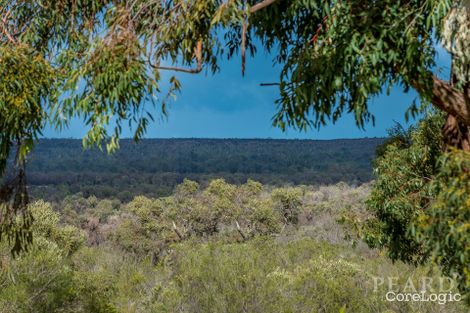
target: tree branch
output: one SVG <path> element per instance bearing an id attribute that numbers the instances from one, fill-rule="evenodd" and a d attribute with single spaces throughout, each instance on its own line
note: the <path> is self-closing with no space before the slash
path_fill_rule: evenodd
<path id="1" fill-rule="evenodd" d="M 236 223 L 237 230 L 241 236 L 244 242 L 245 240 L 246 242 L 247 237 L 246 236 L 243 232 L 237 220 Z"/>
<path id="2" fill-rule="evenodd" d="M 172 224 L 173 224 L 173 229 L 181 241 L 182 240 L 184 239 L 184 238 L 182 234 L 181 234 L 176 225 L 174 221 Z"/>
<path id="3" fill-rule="evenodd" d="M 448 83 L 434 76 L 433 77 L 433 85 L 432 92 L 433 94 L 431 100 L 432 104 L 441 110 L 454 116 L 461 122 L 470 127 L 470 110 L 469 103 L 465 100 L 470 97 L 470 91 L 466 90 L 467 95 L 466 95 L 453 87 Z M 414 86 L 419 91 L 421 86 Z"/>
<path id="4" fill-rule="evenodd" d="M 190 69 L 178 67 L 170 66 L 156 66 L 149 62 L 151 67 L 155 69 L 162 70 L 167 70 L 179 72 L 183 72 L 192 74 L 196 74 L 201 72 L 202 70 L 202 40 L 198 40 L 196 48 L 195 51 L 195 55 L 197 62 L 197 67 L 195 68 Z"/>
<path id="5" fill-rule="evenodd" d="M 203 68 L 198 66 L 198 67 L 194 69 L 190 69 L 178 67 L 168 66 L 152 66 L 153 68 L 161 70 L 166 70 L 171 71 L 188 73 L 192 74 L 196 74 L 201 72 Z"/>
<path id="6" fill-rule="evenodd" d="M 277 0 L 264 0 L 254 5 L 250 8 L 250 13 L 253 13 L 262 9 L 274 3 Z"/>
<path id="7" fill-rule="evenodd" d="M 262 87 L 269 86 L 278 86 L 281 84 L 279 83 L 260 83 L 260 86 L 264 86 Z"/>
<path id="8" fill-rule="evenodd" d="M 320 24 L 319 24 L 315 33 L 311 40 L 311 42 L 315 45 L 318 40 L 320 34 L 323 29 L 323 25 L 325 25 L 325 31 L 328 31 L 329 25 L 327 22 L 329 17 L 327 14 L 322 20 Z M 334 15 L 331 17 L 333 18 L 336 16 Z"/>
<path id="9" fill-rule="evenodd" d="M 247 23 L 247 18 L 245 14 L 243 18 L 242 31 L 241 51 L 242 67 L 242 75 L 243 77 L 245 73 L 246 63 L 246 43 Z"/>
<path id="10" fill-rule="evenodd" d="M 11 10 L 7 10 L 6 15 L 2 17 L 2 28 L 3 32 L 6 36 L 10 42 L 15 43 L 16 43 L 16 41 L 13 37 L 9 32 L 6 26 L 9 23 L 7 23 L 10 13 L 11 15 Z"/>

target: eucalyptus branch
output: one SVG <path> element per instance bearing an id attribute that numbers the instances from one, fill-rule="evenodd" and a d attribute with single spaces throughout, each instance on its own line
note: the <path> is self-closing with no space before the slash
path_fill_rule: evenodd
<path id="1" fill-rule="evenodd" d="M 254 5 L 250 8 L 250 13 L 253 13 L 262 9 L 276 2 L 276 0 L 264 0 Z"/>
<path id="2" fill-rule="evenodd" d="M 247 26 L 248 28 L 247 21 L 247 16 L 245 12 L 243 16 L 242 31 L 241 51 L 242 67 L 242 75 L 243 77 L 245 73 L 246 63 L 246 40 Z"/>
<path id="3" fill-rule="evenodd" d="M 161 70 L 165 70 L 195 74 L 201 72 L 203 67 L 202 62 L 202 39 L 200 39 L 197 43 L 197 45 L 195 51 L 195 55 L 197 62 L 197 67 L 195 68 L 190 69 L 172 66 L 158 66 L 154 65 L 149 61 L 150 66 L 155 69 Z"/>

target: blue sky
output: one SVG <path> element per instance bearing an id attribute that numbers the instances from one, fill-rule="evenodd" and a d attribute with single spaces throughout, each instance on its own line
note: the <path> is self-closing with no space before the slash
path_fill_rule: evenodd
<path id="1" fill-rule="evenodd" d="M 371 100 L 370 109 L 375 116 L 376 122 L 374 127 L 372 124 L 366 125 L 365 130 L 361 130 L 356 127 L 352 115 L 346 114 L 335 124 L 331 124 L 320 129 L 301 132 L 291 129 L 284 132 L 272 126 L 271 120 L 276 111 L 275 101 L 278 96 L 278 87 L 259 87 L 260 82 L 278 82 L 280 68 L 272 67 L 272 57 L 261 52 L 253 58 L 248 58 L 245 78 L 241 74 L 241 63 L 239 58 L 221 62 L 221 71 L 215 75 L 202 73 L 196 75 L 180 73 L 176 75 L 182 83 L 182 91 L 172 103 L 169 109 L 168 119 L 159 118 L 149 127 L 146 137 L 151 138 L 247 138 L 322 139 L 376 137 L 386 136 L 386 130 L 394 125 L 395 121 L 405 124 L 404 113 L 416 96 L 415 92 L 411 91 L 407 94 L 403 93 L 400 87 L 394 88 L 389 96 L 383 95 Z M 44 137 L 53 138 L 59 137 L 70 138 L 81 138 L 86 132 L 83 122 L 79 119 L 72 121 L 69 129 L 58 132 L 48 127 L 44 133 Z M 443 69 L 443 73 L 449 72 L 445 65 L 449 63 L 449 59 L 442 49 L 438 49 L 439 53 L 438 63 Z M 131 137 L 131 130 L 125 129 L 122 137 Z M 163 80 L 175 73 L 164 73 Z M 153 116 L 160 116 L 157 112 Z"/>

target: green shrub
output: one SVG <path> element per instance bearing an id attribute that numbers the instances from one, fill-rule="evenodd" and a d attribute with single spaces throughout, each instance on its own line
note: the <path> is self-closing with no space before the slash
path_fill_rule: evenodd
<path id="1" fill-rule="evenodd" d="M 73 226 L 63 226 L 59 224 L 60 218 L 59 214 L 53 211 L 51 205 L 42 201 L 31 204 L 30 209 L 35 221 L 33 228 L 34 241 L 29 251 L 24 253 L 15 259 L 12 258 L 4 242 L 0 242 L 0 259 L 5 262 L 0 269 L 0 312 L 11 313 L 26 313 L 32 312 L 43 313 L 56 312 L 67 305 L 73 298 L 74 294 L 73 290 L 74 286 L 72 281 L 73 272 L 68 263 L 68 257 L 76 252 L 84 243 L 84 234 Z"/>
<path id="2" fill-rule="evenodd" d="M 253 235 L 268 235 L 278 233 L 281 229 L 282 224 L 282 220 L 280 215 L 277 211 L 273 209 L 273 204 L 271 200 L 267 199 L 263 199 L 261 200 L 253 200 L 249 203 L 248 207 L 250 208 L 247 214 L 247 220 L 250 225 L 250 229 Z"/>
<path id="3" fill-rule="evenodd" d="M 272 191 L 272 198 L 283 217 L 286 223 L 291 224 L 297 224 L 302 203 L 302 190 L 297 188 L 279 188 Z"/>
<path id="4" fill-rule="evenodd" d="M 424 274 L 402 265 L 386 268 L 387 262 L 384 258 L 372 259 L 356 258 L 349 247 L 325 244 L 306 239 L 290 242 L 286 244 L 271 240 L 257 239 L 241 244 L 225 244 L 214 242 L 203 244 L 192 242 L 176 245 L 174 253 L 171 257 L 172 263 L 165 276 L 153 289 L 148 305 L 148 310 L 152 312 L 177 312 L 190 313 L 195 312 L 214 313 L 225 312 L 229 313 L 248 312 L 256 313 L 283 312 L 287 313 L 316 312 L 338 313 L 342 308 L 347 312 L 373 313 L 378 312 L 439 312 L 443 309 L 438 303 L 386 302 L 383 295 L 389 290 L 382 286 L 374 293 L 373 276 L 399 276 L 401 285 L 411 276 L 414 281 Z M 446 305 L 446 312 L 465 312 L 465 308 L 455 303 Z"/>
<path id="5" fill-rule="evenodd" d="M 190 180 L 185 178 L 182 183 L 176 186 L 175 190 L 175 195 L 183 198 L 188 196 L 193 195 L 199 190 L 199 183 Z"/>

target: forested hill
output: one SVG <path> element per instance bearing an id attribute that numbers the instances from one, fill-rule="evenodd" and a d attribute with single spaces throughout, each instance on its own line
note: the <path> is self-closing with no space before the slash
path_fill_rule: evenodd
<path id="1" fill-rule="evenodd" d="M 109 155 L 96 149 L 83 151 L 81 140 L 65 139 L 44 139 L 38 144 L 30 158 L 28 166 L 28 181 L 34 196 L 51 200 L 73 193 L 82 192 L 85 196 L 93 194 L 99 197 L 117 197 L 123 200 L 130 200 L 134 195 L 141 194 L 156 196 L 170 194 L 176 184 L 180 183 L 184 178 L 189 178 L 203 183 L 213 178 L 221 177 L 232 183 L 242 183 L 251 178 L 266 184 L 280 185 L 289 184 L 329 184 L 341 181 L 352 183 L 361 183 L 372 179 L 371 162 L 374 156 L 376 146 L 385 140 L 378 138 L 370 139 L 308 140 L 234 139 L 146 139 L 137 144 L 130 140 L 122 140 L 120 149 L 114 155 Z"/>

